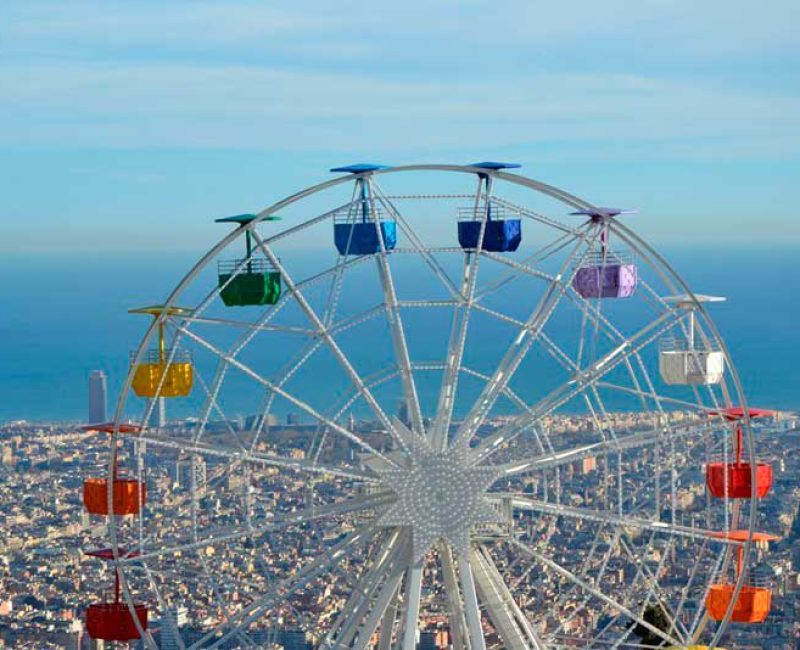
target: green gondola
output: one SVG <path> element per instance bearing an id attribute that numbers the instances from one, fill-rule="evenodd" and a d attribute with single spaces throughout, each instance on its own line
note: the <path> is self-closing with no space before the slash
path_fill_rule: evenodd
<path id="1" fill-rule="evenodd" d="M 220 261 L 218 265 L 218 284 L 221 298 L 226 306 L 258 306 L 275 304 L 281 295 L 282 284 L 280 274 L 266 258 L 252 256 L 252 235 L 249 229 L 245 232 L 246 250 L 246 257 L 242 259 Z M 256 218 L 256 215 L 244 214 L 216 220 L 217 222 L 228 223 L 232 222 L 244 227 Z M 278 220 L 279 217 L 269 216 L 265 220 Z"/>

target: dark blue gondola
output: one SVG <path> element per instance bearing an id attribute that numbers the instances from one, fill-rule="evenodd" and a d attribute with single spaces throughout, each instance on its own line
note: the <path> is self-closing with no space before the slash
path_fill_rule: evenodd
<path id="1" fill-rule="evenodd" d="M 396 221 L 381 220 L 377 229 L 374 221 L 361 217 L 359 221 L 348 220 L 334 224 L 334 236 L 336 248 L 341 255 L 360 255 L 373 254 L 380 251 L 379 231 L 383 241 L 384 249 L 388 251 L 395 248 L 397 240 Z"/>
<path id="2" fill-rule="evenodd" d="M 340 255 L 362 255 L 375 254 L 381 250 L 381 242 L 385 251 L 394 250 L 397 242 L 397 228 L 395 220 L 382 220 L 379 213 L 377 225 L 372 214 L 372 202 L 367 184 L 362 177 L 355 180 L 361 191 L 360 199 L 355 209 L 351 209 L 334 218 L 334 243 Z M 334 172 L 345 172 L 355 174 L 363 174 L 387 168 L 383 166 L 368 164 L 357 164 L 330 169 Z"/>
<path id="3" fill-rule="evenodd" d="M 490 252 L 515 252 L 521 243 L 521 220 L 517 218 L 499 218 L 493 217 L 493 210 L 490 204 L 485 226 L 481 249 Z M 460 246 L 466 250 L 476 250 L 478 246 L 483 215 L 481 210 L 475 211 L 471 209 L 469 218 L 458 220 L 458 237 Z"/>
<path id="4" fill-rule="evenodd" d="M 521 220 L 517 218 L 507 218 L 490 202 L 487 208 L 462 210 L 458 224 L 458 238 L 460 246 L 466 250 L 476 250 L 479 244 L 485 209 L 488 209 L 481 246 L 481 250 L 492 252 L 512 252 L 516 250 L 521 242 Z M 493 161 L 474 162 L 468 166 L 484 170 L 490 173 L 510 169 L 516 169 L 522 165 L 515 163 Z M 479 171 L 479 177 L 488 185 L 488 174 Z"/>

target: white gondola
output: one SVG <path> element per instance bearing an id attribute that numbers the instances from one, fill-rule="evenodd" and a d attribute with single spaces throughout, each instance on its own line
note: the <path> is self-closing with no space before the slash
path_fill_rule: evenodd
<path id="1" fill-rule="evenodd" d="M 695 308 L 697 303 L 725 301 L 725 298 L 699 295 L 693 297 L 686 295 L 667 298 L 667 301 L 676 303 L 676 306 L 688 312 L 688 330 L 685 336 L 669 337 L 661 340 L 659 348 L 659 372 L 664 382 L 669 385 L 709 385 L 719 383 L 723 377 L 725 366 L 724 354 L 711 341 L 704 338 L 700 341 L 696 337 Z"/>

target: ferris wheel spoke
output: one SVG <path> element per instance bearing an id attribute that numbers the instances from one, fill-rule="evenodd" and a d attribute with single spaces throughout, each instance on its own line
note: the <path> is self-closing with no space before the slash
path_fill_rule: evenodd
<path id="1" fill-rule="evenodd" d="M 464 297 L 451 279 L 449 275 L 431 254 L 430 250 L 426 248 L 413 229 L 393 203 L 390 198 L 385 195 L 377 184 L 373 182 L 373 187 L 377 198 L 394 220 L 398 222 L 404 235 L 409 239 L 415 252 L 421 257 L 426 264 L 442 283 L 453 299 L 460 302 L 464 300 Z"/>
<path id="2" fill-rule="evenodd" d="M 401 542 L 399 531 L 395 530 L 377 538 L 376 542 L 378 546 L 379 556 L 369 567 L 353 587 L 349 596 L 332 625 L 328 630 L 321 646 L 322 650 L 332 650 L 336 648 L 351 648 L 353 639 L 367 616 L 373 597 L 396 559 Z M 379 545 L 382 540 L 386 542 L 384 546 Z M 372 635 L 374 631 L 366 633 L 368 637 Z"/>
<path id="3" fill-rule="evenodd" d="M 239 632 L 263 616 L 265 610 L 290 596 L 314 579 L 322 575 L 334 565 L 348 558 L 370 538 L 374 531 L 369 528 L 363 528 L 350 533 L 342 540 L 304 566 L 295 573 L 274 584 L 268 592 L 229 618 L 223 626 L 206 634 L 189 647 L 192 649 L 207 648 L 210 650 L 222 646 Z M 221 631 L 222 635 L 215 639 Z"/>
<path id="4" fill-rule="evenodd" d="M 306 336 L 315 336 L 316 332 L 310 329 L 286 325 L 255 325 L 251 322 L 220 318 L 187 315 L 179 318 L 173 318 L 173 320 L 185 321 L 193 324 L 216 325 L 263 332 L 275 332 L 295 334 Z"/>
<path id="5" fill-rule="evenodd" d="M 263 240 L 267 245 L 271 245 L 276 242 L 296 234 L 302 231 L 329 220 L 335 215 L 345 210 L 352 209 L 357 203 L 351 199 L 350 201 L 299 224 L 288 228 L 268 237 Z M 273 205 L 274 210 L 266 210 L 261 212 L 258 217 L 272 215 L 277 208 Z M 262 222 L 254 222 L 257 225 Z M 294 202 L 290 200 L 289 203 Z"/>
<path id="6" fill-rule="evenodd" d="M 498 204 L 510 209 L 532 220 L 537 221 L 544 225 L 554 228 L 563 232 L 568 235 L 577 235 L 580 231 L 578 228 L 564 224 L 559 221 L 500 197 L 496 197 L 495 200 Z"/>
<path id="7" fill-rule="evenodd" d="M 376 256 L 379 277 L 384 297 L 385 310 L 393 345 L 396 361 L 399 368 L 405 403 L 409 415 L 412 428 L 417 434 L 422 435 L 424 430 L 419 398 L 411 367 L 408 345 L 398 302 L 393 276 L 386 249 L 380 231 L 380 219 L 373 199 L 370 206 L 370 210 L 380 248 Z M 375 188 L 371 180 L 367 182 L 369 188 Z"/>
<path id="8" fill-rule="evenodd" d="M 512 494 L 493 493 L 489 496 L 500 498 L 510 497 L 512 505 L 516 510 L 531 511 L 546 514 L 625 527 L 654 532 L 663 535 L 675 536 L 695 540 L 713 541 L 723 544 L 737 545 L 737 542 L 720 537 L 719 533 L 694 527 L 688 527 L 656 520 L 644 519 L 627 515 L 620 516 L 617 512 L 587 509 L 549 502 L 545 502 Z"/>
<path id="9" fill-rule="evenodd" d="M 391 641 L 392 630 L 394 626 L 394 619 L 397 606 L 397 597 L 404 572 L 400 567 L 395 567 L 381 587 L 373 606 L 359 631 L 358 638 L 353 646 L 353 650 L 366 650 L 373 636 L 380 626 L 379 648 L 385 649 Z M 351 646 L 338 646 L 343 649 Z"/>
<path id="10" fill-rule="evenodd" d="M 361 325 L 385 312 L 386 308 L 384 302 L 370 308 L 342 319 L 339 321 L 328 324 L 330 334 L 334 336 L 357 326 Z"/>
<path id="11" fill-rule="evenodd" d="M 514 338 L 492 376 L 491 380 L 486 384 L 459 428 L 453 444 L 468 445 L 482 425 L 502 391 L 506 387 L 554 311 L 570 284 L 579 267 L 590 251 L 596 236 L 587 240 L 580 239 L 561 266 L 557 275 L 547 288 L 526 322 Z M 574 262 L 574 268 L 569 271 Z"/>
<path id="12" fill-rule="evenodd" d="M 277 328 L 269 324 L 287 304 L 291 295 L 291 291 L 285 291 L 280 297 L 272 309 L 264 312 L 256 321 L 246 326 L 247 331 L 232 345 L 228 352 L 231 356 L 235 356 L 246 346 L 250 343 L 258 332 Z M 197 322 L 205 322 L 209 320 L 198 315 L 203 313 L 212 299 L 221 291 L 223 287 L 217 287 L 203 302 L 199 307 L 189 314 L 180 314 L 169 318 L 167 323 L 182 322 L 177 331 L 181 334 L 187 326 Z M 340 275 L 344 269 L 361 262 L 361 258 L 341 261 L 334 267 L 325 270 L 307 278 L 297 284 L 299 288 L 310 286 L 325 279 L 331 274 Z M 223 359 L 220 363 L 211 390 L 213 395 L 216 395 L 227 372 L 228 363 Z M 209 412 L 207 408 L 202 419 L 201 433 L 204 429 Z M 303 359 L 308 359 L 313 351 L 318 347 L 317 342 L 309 343 L 313 348 Z M 260 434 L 260 429 L 254 437 L 252 446 L 254 447 Z M 290 328 L 294 330 L 300 330 L 314 334 L 311 330 L 306 330 L 302 328 Z M 238 272 L 244 267 L 244 261 L 238 265 Z M 178 339 L 176 338 L 173 348 L 177 347 Z M 225 284 L 232 282 L 233 275 Z M 271 405 L 272 401 L 270 398 L 266 404 Z M 144 421 L 149 420 L 149 412 Z M 294 367 L 295 373 L 300 367 Z M 273 398 L 275 393 L 270 393 Z"/>
<path id="13" fill-rule="evenodd" d="M 643 617 L 648 605 L 652 602 L 659 604 L 668 623 L 665 633 L 679 635 L 682 639 L 682 646 L 686 643 L 687 639 L 677 627 L 672 616 L 664 603 L 660 604 L 655 585 L 650 582 L 648 577 L 651 573 L 645 562 L 636 560 L 634 556 L 627 552 L 627 546 L 622 535 L 619 540 L 619 546 L 633 562 L 636 566 L 636 573 L 630 583 L 626 593 L 632 598 L 637 594 L 636 600 L 640 602 L 639 609 Z M 623 646 L 634 631 L 634 626 L 628 626 L 610 647 L 617 648 Z M 665 558 L 669 552 L 669 546 L 664 550 L 656 568 L 656 574 L 663 570 Z M 597 634 L 598 638 L 603 636 L 613 625 L 613 618 Z M 652 533 L 647 545 L 652 544 Z M 643 585 L 639 586 L 640 581 Z"/>
<path id="14" fill-rule="evenodd" d="M 531 413 L 519 415 L 512 423 L 501 428 L 481 443 L 473 452 L 474 456 L 479 462 L 495 451 L 501 443 L 509 443 L 540 418 L 549 414 L 578 395 L 608 374 L 622 363 L 631 355 L 636 353 L 652 343 L 668 329 L 673 326 L 676 316 L 674 310 L 663 314 L 620 343 L 611 351 L 540 400 L 533 408 Z"/>
<path id="15" fill-rule="evenodd" d="M 530 412 L 530 406 L 514 391 L 509 387 L 507 385 L 501 394 L 504 396 L 521 410 Z M 490 379 L 490 376 L 462 365 L 461 372 L 465 375 L 477 378 L 487 383 Z M 535 434 L 538 439 L 538 433 Z"/>
<path id="16" fill-rule="evenodd" d="M 569 299 L 581 312 L 586 322 L 590 320 L 595 324 L 597 334 L 602 334 L 611 344 L 615 345 L 626 340 L 625 336 L 608 318 L 597 305 L 588 300 L 584 299 L 572 288 L 567 295 Z M 625 359 L 634 386 L 639 389 L 639 382 L 629 360 L 633 357 L 646 383 L 651 392 L 655 393 L 646 365 L 643 361 L 638 351 Z M 656 405 L 659 411 L 661 407 L 659 399 L 660 396 L 656 396 Z M 663 300 L 661 305 L 666 306 Z M 581 356 L 579 352 L 579 365 Z"/>
<path id="17" fill-rule="evenodd" d="M 547 334 L 543 331 L 539 331 L 539 338 L 546 350 L 551 356 L 555 360 L 567 371 L 573 373 L 579 370 L 578 366 Z M 475 310 L 493 317 L 499 321 L 508 323 L 531 334 L 531 328 L 525 322 L 480 304 L 475 304 Z M 524 409 L 529 411 L 530 407 L 526 405 Z M 506 391 L 511 390 L 506 386 Z M 488 374 L 485 380 L 489 380 Z"/>
<path id="18" fill-rule="evenodd" d="M 248 366 L 237 359 L 222 351 L 206 340 L 190 330 L 183 330 L 187 336 L 214 354 L 226 360 L 228 364 L 235 367 L 254 380 L 279 395 L 319 421 L 373 455 L 395 467 L 396 463 L 377 450 L 368 443 L 337 423 L 325 417 L 308 404 L 288 392 L 276 384 L 263 377 Z"/>
<path id="19" fill-rule="evenodd" d="M 664 395 L 651 390 L 638 389 L 620 385 L 616 383 L 599 381 L 595 385 L 599 388 L 604 388 L 609 390 L 637 396 L 666 404 L 671 404 L 690 409 L 698 409 L 703 407 L 701 402 L 685 400 Z"/>
<path id="20" fill-rule="evenodd" d="M 198 438 L 205 429 L 211 411 L 215 412 L 224 423 L 228 436 L 235 444 L 238 449 L 246 453 L 247 448 L 231 425 L 227 416 L 220 406 L 217 398 L 221 380 L 216 379 L 215 384 L 215 388 L 209 388 L 202 376 L 202 374 L 195 369 L 193 374 L 206 397 L 207 406 L 204 410 L 197 436 Z"/>
<path id="21" fill-rule="evenodd" d="M 648 588 L 652 598 L 669 622 L 670 626 L 667 631 L 678 634 L 684 643 L 690 640 L 691 636 L 685 626 L 679 618 L 677 612 L 673 613 L 667 605 L 668 596 L 659 585 L 657 576 L 663 569 L 663 563 L 669 552 L 669 548 L 662 554 L 661 561 L 655 572 L 651 570 L 644 558 L 640 557 L 623 536 L 620 540 L 620 545 L 630 560 L 640 568 L 647 582 Z M 674 548 L 674 537 L 670 542 L 670 547 Z"/>
<path id="22" fill-rule="evenodd" d="M 699 559 L 706 555 L 707 545 L 705 542 L 697 555 L 698 561 L 693 563 L 688 580 L 682 592 L 678 605 L 675 609 L 675 618 L 680 620 L 685 606 L 689 599 L 689 596 L 693 589 L 695 589 L 694 584 L 697 577 L 700 572 L 701 564 Z M 697 620 L 689 625 L 688 630 L 684 624 L 684 629 L 687 629 L 687 638 L 695 638 L 695 633 L 697 629 Z"/>
<path id="23" fill-rule="evenodd" d="M 290 379 L 312 358 L 315 353 L 323 344 L 322 339 L 316 338 L 315 340 L 309 341 L 293 360 L 284 366 L 283 370 L 279 375 L 278 386 L 283 388 Z M 343 255 L 337 263 L 326 306 L 322 321 L 330 328 L 338 308 L 338 301 L 344 269 L 347 261 Z M 267 415 L 271 412 L 276 393 L 267 390 L 265 396 L 261 419 L 251 445 L 251 450 L 256 448 L 267 419 Z M 358 323 L 364 322 L 380 312 L 380 306 L 358 314 L 356 318 L 345 319 L 339 326 L 342 331 Z M 336 329 L 331 330 L 335 335 Z"/>
<path id="24" fill-rule="evenodd" d="M 328 329 L 317 314 L 269 246 L 259 236 L 255 235 L 256 242 L 275 268 L 278 271 L 300 307 L 318 331 L 318 335 L 326 342 L 327 346 L 361 394 L 365 401 L 388 432 L 402 448 L 403 444 L 386 413 L 364 383 L 362 379 L 336 342 Z"/>
<path id="25" fill-rule="evenodd" d="M 281 378 L 277 380 L 276 385 L 282 389 L 291 379 L 296 373 L 300 371 L 305 364 L 321 346 L 322 342 L 317 339 L 308 343 L 293 360 L 284 366 L 282 372 L 277 375 Z M 262 434 L 267 424 L 268 415 L 271 413 L 277 393 L 269 389 L 265 389 L 262 401 L 261 416 L 257 423 L 253 437 L 249 448 L 251 452 L 257 448 Z"/>
<path id="26" fill-rule="evenodd" d="M 467 646 L 466 634 L 467 626 L 458 579 L 455 567 L 455 562 L 451 546 L 445 542 L 439 544 L 439 554 L 443 572 L 445 594 L 447 601 L 448 621 L 453 650 L 464 650 Z"/>
<path id="27" fill-rule="evenodd" d="M 529 268 L 548 259 L 568 246 L 573 240 L 585 238 L 585 233 L 579 230 L 574 233 L 567 233 L 552 241 L 527 256 L 522 260 L 522 264 Z M 476 302 L 480 302 L 500 289 L 506 287 L 520 278 L 520 274 L 515 269 L 511 268 L 504 273 L 497 279 L 488 284 L 476 294 Z"/>
<path id="28" fill-rule="evenodd" d="M 241 461 L 256 465 L 261 465 L 307 473 L 334 476 L 346 479 L 372 483 L 377 482 L 376 477 L 372 474 L 352 468 L 329 465 L 315 461 L 283 457 L 249 450 L 230 449 L 198 441 L 192 441 L 164 436 L 148 431 L 144 431 L 136 435 L 136 440 L 164 448 L 168 448 L 195 454 L 214 457 L 226 458 L 232 461 Z"/>
<path id="29" fill-rule="evenodd" d="M 658 428 L 616 437 L 613 441 L 606 440 L 556 452 L 550 452 L 526 459 L 505 463 L 499 466 L 504 468 L 504 476 L 510 476 L 562 466 L 592 456 L 602 454 L 610 450 L 615 451 L 625 451 L 662 443 L 667 439 L 667 434 Z M 704 428 L 696 425 L 687 425 L 673 430 L 668 434 L 677 438 L 691 436 Z"/>
<path id="30" fill-rule="evenodd" d="M 504 647 L 509 650 L 545 650 L 544 645 L 517 604 L 494 561 L 484 546 L 471 549 L 470 562 L 476 583 L 479 599 L 484 605 L 490 620 L 500 636 Z"/>
<path id="31" fill-rule="evenodd" d="M 682 646 L 682 642 L 671 635 L 664 632 L 633 612 L 622 604 L 591 585 L 558 563 L 544 555 L 535 549 L 517 540 L 511 539 L 510 543 L 522 552 L 559 575 L 576 585 L 584 591 L 594 596 L 610 607 L 616 610 L 634 622 L 644 627 L 671 645 Z"/>
<path id="32" fill-rule="evenodd" d="M 423 565 L 424 559 L 406 568 L 404 594 L 403 635 L 400 648 L 404 650 L 416 650 L 416 639 L 419 619 Z"/>
<path id="33" fill-rule="evenodd" d="M 474 305 L 480 257 L 479 252 L 482 248 L 485 235 L 486 223 L 489 218 L 491 194 L 493 181 L 491 175 L 485 178 L 485 193 L 483 192 L 484 180 L 479 175 L 474 205 L 474 214 L 477 215 L 480 208 L 482 213 L 475 252 L 465 251 L 460 294 L 463 298 L 463 303 L 454 309 L 450 335 L 446 356 L 446 367 L 443 374 L 435 417 L 430 434 L 431 443 L 434 449 L 443 449 L 448 445 L 450 427 L 457 393 L 459 373 L 463 357 L 472 309 Z M 484 206 L 481 210 L 481 196 L 484 196 Z"/>
<path id="34" fill-rule="evenodd" d="M 508 257 L 488 251 L 481 251 L 481 255 L 486 258 L 508 267 L 525 275 L 527 275 L 539 280 L 543 280 L 551 284 L 556 283 L 559 279 L 551 274 L 541 271 L 522 262 L 518 262 Z M 519 277 L 518 273 L 513 276 Z"/>
<path id="35" fill-rule="evenodd" d="M 596 580 L 598 581 L 602 579 L 612 558 L 613 551 L 618 546 L 619 540 L 622 534 L 622 530 L 618 528 L 611 528 L 611 541 L 607 543 L 608 548 L 599 563 Z M 552 636 L 558 632 L 567 629 L 568 625 L 584 611 L 589 605 L 592 596 L 588 593 L 584 593 L 582 601 L 579 605 L 574 608 L 570 614 L 560 621 L 558 627 L 548 636 Z M 586 577 L 591 567 L 590 562 L 594 557 L 597 552 L 597 548 L 603 538 L 602 534 L 605 528 L 599 527 L 594 539 L 587 559 L 583 564 L 582 568 L 577 575 L 584 578 Z M 565 592 L 558 598 L 557 605 L 561 605 L 566 599 L 570 597 L 572 592 Z"/>
<path id="36" fill-rule="evenodd" d="M 357 497 L 333 504 L 308 507 L 302 511 L 276 516 L 263 525 L 254 526 L 246 524 L 237 527 L 227 526 L 219 527 L 203 532 L 202 537 L 196 538 L 193 531 L 191 541 L 167 544 L 159 540 L 157 550 L 146 551 L 142 549 L 136 554 L 130 554 L 120 559 L 120 564 L 137 565 L 174 554 L 249 538 L 253 538 L 266 533 L 279 531 L 307 524 L 322 519 L 360 512 L 386 505 L 392 498 L 385 495 Z"/>
<path id="37" fill-rule="evenodd" d="M 457 558 L 460 586 L 464 604 L 464 610 L 467 626 L 467 636 L 469 640 L 471 650 L 485 650 L 485 638 L 483 632 L 476 588 L 472 569 L 469 557 L 465 557 L 463 553 L 459 552 Z"/>
<path id="38" fill-rule="evenodd" d="M 602 537 L 603 531 L 607 525 L 615 538 L 608 544 L 608 548 L 596 579 L 600 580 L 605 573 L 612 551 L 621 541 L 623 528 L 612 523 L 599 525 L 589 556 L 593 555 L 596 546 Z M 701 546 L 701 554 L 707 547 L 709 541 L 719 542 L 722 555 L 725 555 L 725 548 L 735 545 L 735 541 L 710 536 L 700 540 Z M 590 598 L 588 594 L 584 599 L 582 605 L 574 609 L 570 615 L 559 623 L 559 630 L 565 629 L 569 622 L 581 612 L 588 604 Z M 687 585 L 687 590 L 696 575 L 699 561 L 694 566 L 693 572 Z M 636 506 L 631 514 L 641 511 L 646 505 L 646 501 Z M 634 508 L 630 498 L 625 503 L 626 508 Z M 640 565 L 637 569 L 637 577 L 641 574 L 642 568 Z M 655 531 L 650 531 L 651 538 L 657 534 Z M 587 562 L 581 575 L 585 575 Z M 677 538 L 671 537 L 672 542 Z M 696 628 L 696 621 L 692 628 Z"/>

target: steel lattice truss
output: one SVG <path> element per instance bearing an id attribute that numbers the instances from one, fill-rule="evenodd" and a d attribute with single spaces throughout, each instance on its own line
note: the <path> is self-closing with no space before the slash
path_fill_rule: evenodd
<path id="1" fill-rule="evenodd" d="M 116 435 L 122 467 L 148 485 L 147 505 L 141 517 L 111 521 L 112 545 L 139 553 L 117 559 L 128 601 L 146 602 L 161 621 L 158 637 L 148 630 L 144 640 L 152 647 L 167 634 L 180 648 L 257 647 L 277 628 L 304 630 L 319 648 L 415 648 L 419 631 L 447 631 L 453 648 L 637 647 L 637 624 L 674 646 L 718 639 L 725 626 L 707 623 L 702 602 L 709 585 L 729 572 L 732 543 L 717 533 L 752 526 L 754 506 L 706 496 L 701 471 L 706 461 L 731 455 L 729 426 L 707 410 L 744 402 L 730 358 L 720 384 L 668 386 L 658 378 L 658 343 L 666 336 L 687 336 L 687 312 L 665 297 L 692 293 L 664 260 L 618 219 L 577 218 L 566 213 L 598 209 L 566 192 L 501 170 L 429 165 L 344 175 L 280 201 L 225 237 L 181 281 L 165 303 L 186 311 L 164 313 L 145 335 L 137 359 L 148 349 L 159 321 L 171 335 L 168 354 L 192 350 L 195 382 L 191 398 L 168 401 L 168 413 L 182 423 L 157 422 L 159 399 L 144 402 L 139 435 Z M 574 277 L 607 243 L 635 254 L 639 271 L 637 292 L 629 299 L 585 298 L 575 288 Z M 281 275 L 282 293 L 274 305 L 226 310 L 214 271 L 217 260 L 237 257 L 233 278 L 257 258 Z M 522 221 L 523 247 L 515 253 L 461 248 L 455 236 L 457 209 L 466 206 L 483 238 L 488 220 L 504 213 Z M 331 222 L 397 223 L 398 246 L 360 255 L 338 255 L 331 242 Z M 701 305 L 694 304 L 692 337 L 726 351 Z M 118 423 L 143 404 L 125 389 L 116 413 Z M 643 611 L 657 605 L 671 624 L 665 632 L 644 620 Z M 305 425 L 287 429 L 274 423 L 291 411 Z M 240 252 L 246 230 L 255 242 L 248 258 Z M 169 614 L 179 606 L 188 610 L 185 625 Z M 258 416 L 236 427 L 235 414 Z M 747 455 L 754 458 L 750 429 L 746 430 Z"/>

